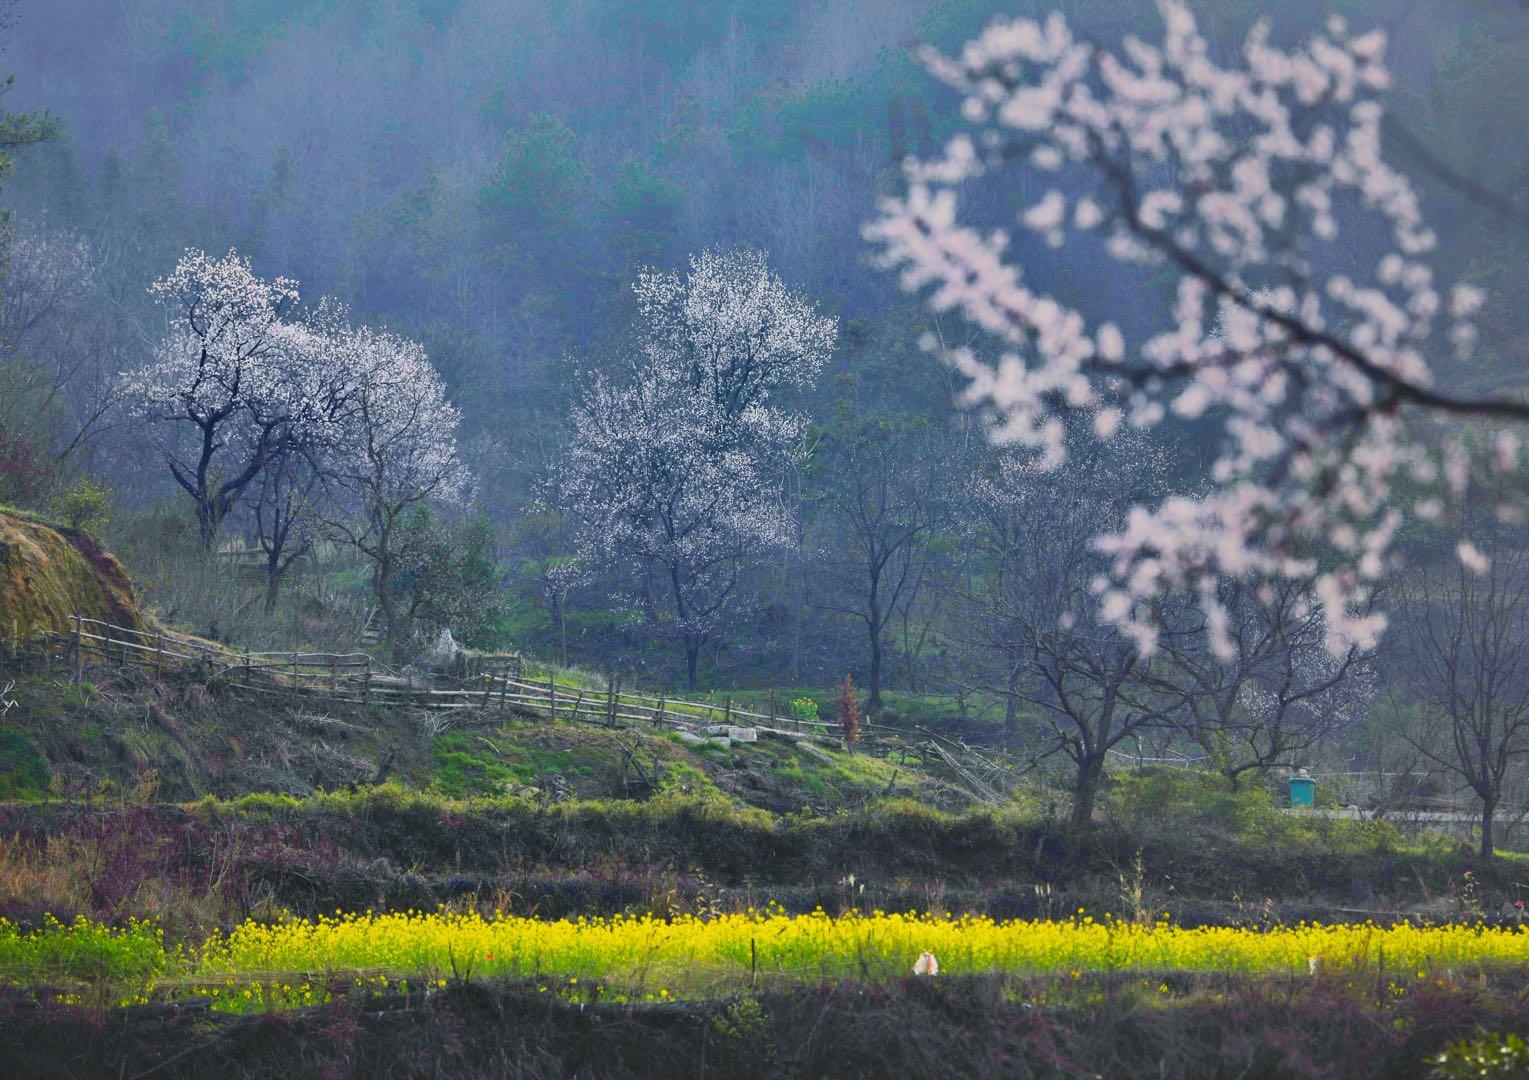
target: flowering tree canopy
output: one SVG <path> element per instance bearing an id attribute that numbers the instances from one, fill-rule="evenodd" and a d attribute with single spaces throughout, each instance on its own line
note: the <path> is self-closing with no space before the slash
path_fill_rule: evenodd
<path id="1" fill-rule="evenodd" d="M 687 276 L 651 270 L 641 273 L 634 287 L 644 328 L 642 351 L 647 367 L 661 377 L 708 394 L 718 414 L 747 422 L 753 409 L 764 407 L 773 393 L 786 388 L 811 386 L 833 348 L 838 330 L 835 319 L 818 315 L 809 301 L 789 290 L 760 252 L 744 249 L 721 253 L 708 250 L 691 257 Z"/>
<path id="2" fill-rule="evenodd" d="M 142 416 L 171 432 L 163 445 L 173 477 L 195 500 L 203 537 L 208 543 L 247 490 L 256 494 L 256 521 L 273 576 L 285 566 L 287 543 L 299 507 L 372 561 L 378 601 L 387 617 L 390 648 L 396 631 L 391 590 L 393 539 L 404 518 L 427 502 L 453 507 L 465 503 L 472 480 L 456 449 L 460 415 L 421 345 L 394 334 L 351 325 L 343 305 L 324 299 L 300 318 L 291 317 L 300 296 L 295 281 L 263 281 L 235 251 L 220 260 L 191 249 L 150 291 L 170 311 L 170 328 L 152 363 L 128 377 L 128 390 Z"/>
<path id="3" fill-rule="evenodd" d="M 169 276 L 154 283 L 150 292 L 169 312 L 170 326 L 150 364 L 127 377 L 125 390 L 145 419 L 169 432 L 162 445 L 174 480 L 193 497 L 203 538 L 209 544 L 224 519 L 272 458 L 318 436 L 319 429 L 332 421 L 343 397 L 342 381 L 327 354 L 327 339 L 313 327 L 284 318 L 298 299 L 296 283 L 281 277 L 270 283 L 254 275 L 247 261 L 232 251 L 220 260 L 190 249 Z"/>
<path id="4" fill-rule="evenodd" d="M 444 383 L 420 344 L 389 332 L 360 327 L 345 329 L 334 342 L 336 364 L 347 372 L 346 405 L 338 419 L 339 437 L 327 460 L 329 472 L 336 482 L 361 496 L 368 507 L 388 508 L 411 505 L 426 499 L 457 507 L 466 501 L 472 480 L 458 453 L 457 432 L 461 418 L 459 409 L 449 401 Z"/>
<path id="5" fill-rule="evenodd" d="M 671 630 L 685 648 L 689 681 L 694 686 L 697 653 L 736 600 L 744 560 L 791 542 L 795 520 L 780 494 L 785 471 L 799 454 L 804 421 L 771 401 L 776 391 L 811 385 L 831 351 L 837 334 L 834 320 L 818 315 L 809 301 L 789 291 L 761 254 L 747 250 L 694 256 L 687 275 L 645 271 L 635 285 L 641 318 L 637 349 L 621 378 L 592 374 L 574 407 L 567 449 L 550 483 L 552 498 L 579 523 L 579 556 L 589 564 L 624 567 L 636 577 L 638 602 L 652 623 Z"/>
<path id="6" fill-rule="evenodd" d="M 1053 465 L 1066 454 L 1067 411 L 1088 412 L 1095 437 L 1111 438 L 1123 423 L 1149 429 L 1168 417 L 1215 419 L 1225 436 L 1206 491 L 1136 507 L 1121 530 L 1098 540 L 1113 560 L 1096 585 L 1104 615 L 1150 651 L 1160 630 L 1149 600 L 1180 588 L 1198 595 L 1218 654 L 1235 654 L 1217 592 L 1221 579 L 1314 580 L 1333 655 L 1371 644 L 1385 623 L 1369 602 L 1404 514 L 1393 494 L 1401 482 L 1430 487 L 1415 512 L 1435 517 L 1469 479 L 1471 454 L 1458 434 L 1419 438 L 1425 420 L 1448 414 L 1523 420 L 1529 404 L 1457 398 L 1432 384 L 1428 357 L 1442 347 L 1466 357 L 1477 335 L 1471 319 L 1485 296 L 1467 283 L 1442 290 L 1425 258 L 1435 244 L 1410 183 L 1381 158 L 1384 33 L 1350 35 L 1340 19 L 1295 50 L 1278 49 L 1260 23 L 1231 67 L 1216 63 L 1184 2 L 1159 0 L 1166 31 L 1157 45 L 1128 37 L 1116 51 L 1074 38 L 1064 18 L 999 20 L 953 58 L 925 51 L 930 71 L 963 95 L 963 127 L 933 159 L 908 162 L 906 193 L 886 200 L 865 233 L 909 290 L 927 290 L 933 308 L 959 312 L 996 343 L 996 356 L 956 347 L 945 358 L 970 379 L 969 398 L 997 414 L 995 437 L 1032 448 Z M 1052 246 L 1093 241 L 1122 263 L 1147 266 L 1168 280 L 1177 296 L 1166 324 L 1133 336 L 1026 285 L 1005 233 L 962 223 L 958 193 L 966 185 L 1011 166 L 1043 179 L 1045 194 L 1019 209 L 1017 225 Z M 1497 468 L 1515 468 L 1520 439 L 1506 429 L 1493 435 L 1483 456 Z M 1353 237 L 1386 236 L 1374 264 L 1352 272 Z"/>
<path id="7" fill-rule="evenodd" d="M 386 620 L 385 652 L 393 654 L 401 624 L 394 575 L 401 532 L 411 515 L 430 503 L 459 508 L 468 502 L 473 478 L 459 455 L 457 440 L 461 412 L 449 401 L 444 383 L 421 345 L 398 335 L 365 327 L 336 329 L 331 340 L 335 365 L 346 374 L 345 405 L 336 416 L 335 435 L 323 449 L 321 470 L 330 490 L 321 514 L 330 532 L 366 556 L 372 566 L 373 591 Z"/>

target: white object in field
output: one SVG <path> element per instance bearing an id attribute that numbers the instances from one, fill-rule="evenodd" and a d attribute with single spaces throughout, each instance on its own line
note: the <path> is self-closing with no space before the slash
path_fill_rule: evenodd
<path id="1" fill-rule="evenodd" d="M 455 664 L 461 649 L 448 628 L 442 628 L 433 643 L 427 647 L 416 659 L 413 666 L 422 671 L 445 672 Z"/>
<path id="2" fill-rule="evenodd" d="M 918 976 L 930 976 L 937 975 L 939 971 L 938 961 L 930 952 L 921 952 L 913 967 L 913 973 Z"/>
<path id="3" fill-rule="evenodd" d="M 724 724 L 706 726 L 705 730 L 709 735 L 728 738 L 734 742 L 740 742 L 753 743 L 758 741 L 758 730 L 753 727 L 746 727 Z"/>

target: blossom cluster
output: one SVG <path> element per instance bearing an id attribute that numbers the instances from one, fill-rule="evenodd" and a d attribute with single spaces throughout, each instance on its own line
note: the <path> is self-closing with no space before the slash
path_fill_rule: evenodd
<path id="1" fill-rule="evenodd" d="M 165 452 L 176 479 L 197 498 L 213 529 L 246 485 L 275 462 L 299 454 L 331 484 L 331 492 L 374 502 L 379 496 L 407 500 L 428 494 L 444 502 L 461 501 L 468 489 L 468 475 L 457 454 L 458 410 L 447 400 L 445 386 L 420 345 L 398 335 L 352 324 L 344 307 L 327 299 L 300 313 L 298 284 L 288 278 L 261 279 L 235 251 L 219 259 L 188 249 L 171 274 L 153 284 L 150 294 L 168 311 L 169 325 L 151 363 L 126 377 L 124 390 L 140 415 L 166 432 Z"/>
<path id="2" fill-rule="evenodd" d="M 1252 29 L 1235 64 L 1217 63 L 1185 2 L 1159 0 L 1165 30 L 1159 44 L 1128 37 L 1114 50 L 1077 38 L 1063 17 L 999 20 L 953 57 L 925 50 L 928 70 L 961 94 L 963 126 L 936 157 L 908 162 L 906 192 L 886 200 L 865 233 L 909 290 L 925 291 L 934 310 L 958 312 L 986 334 L 994 355 L 961 346 L 943 354 L 969 380 L 968 399 L 996 413 L 995 437 L 1030 448 L 1052 466 L 1067 453 L 1067 412 L 1087 414 L 1096 437 L 1181 420 L 1215 419 L 1225 435 L 1207 489 L 1135 508 L 1123 529 L 1100 539 L 1113 571 L 1095 585 L 1104 614 L 1151 652 L 1159 634 L 1149 601 L 1180 588 L 1195 594 L 1211 622 L 1219 621 L 1217 581 L 1315 579 L 1331 651 L 1371 645 L 1385 624 L 1370 602 L 1402 520 L 1395 491 L 1403 483 L 1435 488 L 1416 511 L 1434 517 L 1468 484 L 1471 463 L 1461 438 L 1419 439 L 1417 417 L 1462 413 L 1517 418 L 1524 410 L 1504 401 L 1463 402 L 1434 387 L 1428 357 L 1443 348 L 1467 358 L 1478 336 L 1473 319 L 1486 295 L 1468 282 L 1442 287 L 1426 258 L 1436 243 L 1411 184 L 1381 157 L 1385 34 L 1352 34 L 1340 18 L 1292 50 L 1274 46 L 1265 22 Z M 1171 283 L 1175 299 L 1164 325 L 1132 334 L 1025 284 L 1009 230 L 985 231 L 961 219 L 962 187 L 1006 169 L 1024 170 L 1045 192 L 1016 211 L 1019 234 L 1056 248 L 1086 238 L 1121 263 L 1146 266 Z M 1498 432 L 1488 459 L 1502 470 L 1518 467 L 1520 442 L 1512 432 Z M 1386 237 L 1371 266 L 1349 271 L 1354 237 Z M 1319 566 L 1314 551 L 1336 553 Z"/>
<path id="3" fill-rule="evenodd" d="M 740 560 L 790 544 L 796 519 L 782 497 L 783 480 L 800 454 L 805 419 L 774 401 L 779 392 L 812 384 L 833 348 L 837 325 L 786 286 L 761 253 L 744 250 L 694 255 L 685 274 L 646 270 L 633 285 L 640 313 L 638 347 L 619 374 L 590 373 L 570 418 L 571 436 L 551 483 L 553 499 L 580 523 L 580 556 L 588 564 L 630 564 L 638 574 L 656 575 L 686 635 L 709 633 L 735 595 Z"/>

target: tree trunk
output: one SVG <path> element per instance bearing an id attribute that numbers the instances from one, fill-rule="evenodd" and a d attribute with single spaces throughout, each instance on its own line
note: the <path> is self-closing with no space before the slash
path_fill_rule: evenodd
<path id="1" fill-rule="evenodd" d="M 396 662 L 396 653 L 398 642 L 398 638 L 395 613 L 391 610 L 392 604 L 384 605 L 385 630 L 382 645 L 382 651 L 387 663 L 391 665 Z"/>
<path id="2" fill-rule="evenodd" d="M 1017 660 L 1011 659 L 1009 676 L 1007 682 L 1005 704 L 1004 731 L 1005 743 L 1011 743 L 1017 739 L 1020 716 L 1018 693 L 1022 668 Z"/>
<path id="3" fill-rule="evenodd" d="M 274 543 L 266 553 L 265 612 L 268 617 L 274 614 L 278 603 L 279 593 L 291 561 L 283 558 L 285 543 Z"/>
<path id="4" fill-rule="evenodd" d="M 282 577 L 282 571 L 276 567 L 268 566 L 267 571 L 264 604 L 265 615 L 270 616 L 275 613 L 277 606 Z"/>
<path id="5" fill-rule="evenodd" d="M 1494 853 L 1494 828 L 1495 800 L 1483 800 L 1481 823 L 1481 834 L 1479 854 L 1484 859 L 1490 859 Z"/>
<path id="6" fill-rule="evenodd" d="M 1102 777 L 1104 762 L 1103 753 L 1087 755 L 1078 765 L 1071 819 L 1072 827 L 1083 828 L 1091 824 Z"/>
<path id="7" fill-rule="evenodd" d="M 215 543 L 219 529 L 220 519 L 212 502 L 205 498 L 198 498 L 197 503 L 196 514 L 200 539 L 205 549 L 210 552 L 214 550 Z"/>
<path id="8" fill-rule="evenodd" d="M 879 712 L 881 708 L 881 694 L 883 659 L 883 650 L 880 632 L 873 627 L 869 633 L 870 653 L 870 667 L 868 685 L 867 711 Z"/>
<path id="9" fill-rule="evenodd" d="M 374 590 L 385 621 L 385 628 L 382 643 L 382 651 L 384 662 L 391 665 L 396 662 L 395 650 L 398 644 L 397 605 L 391 592 L 388 560 L 381 560 L 374 568 Z"/>
<path id="10" fill-rule="evenodd" d="M 698 655 L 701 645 L 699 641 L 693 642 L 687 638 L 685 645 L 687 676 L 687 685 L 689 690 L 696 691 L 698 687 L 697 672 Z"/>

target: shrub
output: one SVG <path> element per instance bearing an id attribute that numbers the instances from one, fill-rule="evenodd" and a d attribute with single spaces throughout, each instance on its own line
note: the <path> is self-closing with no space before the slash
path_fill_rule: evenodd
<path id="1" fill-rule="evenodd" d="M 1243 825 L 1263 816 L 1274 807 L 1267 790 L 1247 784 L 1234 788 L 1219 774 L 1191 769 L 1149 768 L 1139 772 L 1118 774 L 1114 780 L 1110 800 L 1111 808 L 1123 819 L 1137 821 L 1161 819 L 1164 815 L 1175 816 L 1214 817 Z"/>
<path id="2" fill-rule="evenodd" d="M 87 478 L 81 477 L 68 487 L 54 496 L 50 507 L 53 513 L 72 528 L 78 530 L 98 531 L 110 521 L 111 492 L 105 486 L 96 484 Z"/>
<path id="3" fill-rule="evenodd" d="M 852 750 L 858 740 L 860 728 L 860 712 L 856 696 L 856 692 L 850 676 L 846 675 L 836 702 L 836 708 L 842 737 L 847 748 Z"/>

